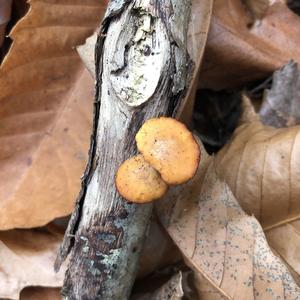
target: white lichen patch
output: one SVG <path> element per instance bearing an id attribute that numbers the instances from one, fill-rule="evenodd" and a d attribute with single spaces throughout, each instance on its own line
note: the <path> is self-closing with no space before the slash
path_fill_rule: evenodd
<path id="1" fill-rule="evenodd" d="M 132 29 L 131 26 L 138 26 L 131 41 L 127 44 L 122 43 L 124 46 L 124 51 L 118 51 L 118 55 L 124 55 L 124 65 L 112 71 L 110 77 L 111 85 L 118 97 L 128 105 L 134 107 L 138 106 L 149 100 L 156 90 L 162 76 L 168 68 L 168 60 L 170 53 L 170 43 L 167 36 L 165 28 L 161 21 L 147 13 L 142 11 L 142 15 L 137 19 L 132 22 L 127 30 L 131 33 Z M 120 40 L 116 43 L 120 44 Z"/>

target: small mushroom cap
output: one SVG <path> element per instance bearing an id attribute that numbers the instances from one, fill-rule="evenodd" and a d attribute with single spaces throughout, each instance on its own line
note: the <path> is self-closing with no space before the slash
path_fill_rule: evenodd
<path id="1" fill-rule="evenodd" d="M 163 181 L 159 173 L 148 163 L 147 163 L 142 155 L 137 155 L 127 160 L 122 164 L 117 172 L 116 179 L 116 187 L 118 191 L 126 200 L 137 203 L 146 203 L 161 198 L 166 192 L 168 188 L 167 184 Z"/>
<path id="2" fill-rule="evenodd" d="M 144 157 L 146 161 L 158 171 L 165 182 L 169 184 L 180 184 L 186 182 L 194 176 L 197 170 L 200 158 L 200 149 L 191 132 L 187 129 L 185 125 L 178 121 L 171 118 L 161 117 L 146 121 L 138 132 L 136 136 L 137 147 Z"/>

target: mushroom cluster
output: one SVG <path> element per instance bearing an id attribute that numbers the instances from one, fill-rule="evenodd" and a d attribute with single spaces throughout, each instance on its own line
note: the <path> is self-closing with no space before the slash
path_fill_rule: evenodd
<path id="1" fill-rule="evenodd" d="M 191 179 L 195 174 L 197 170 L 200 158 L 200 149 L 191 132 L 187 129 L 185 125 L 175 119 L 164 117 L 150 119 L 145 122 L 136 135 L 137 148 L 141 154 L 133 157 L 125 161 L 118 170 L 116 176 L 116 187 L 119 193 L 128 201 L 138 203 L 146 203 L 161 198 L 166 192 L 169 185 L 176 185 L 184 183 Z"/>

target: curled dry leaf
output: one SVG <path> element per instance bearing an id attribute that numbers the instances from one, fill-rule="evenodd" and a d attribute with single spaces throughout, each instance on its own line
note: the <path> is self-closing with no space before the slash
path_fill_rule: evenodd
<path id="1" fill-rule="evenodd" d="M 2 65 L 0 71 L 0 141 L 2 146 L 0 152 L 0 229 L 4 229 L 39 226 L 47 223 L 53 219 L 70 213 L 80 185 L 79 178 L 85 166 L 91 122 L 93 90 L 93 81 L 86 72 L 74 48 L 77 44 L 82 44 L 87 36 L 92 33 L 99 22 L 107 1 L 89 0 L 85 1 L 71 0 L 59 4 L 56 0 L 40 1 L 32 0 L 29 12 L 13 29 L 11 35 L 13 44 Z"/>
<path id="2" fill-rule="evenodd" d="M 252 19 L 246 7 L 241 0 L 215 0 L 214 3 L 212 19 L 205 53 L 199 81 L 200 86 L 213 89 L 220 89 L 239 85 L 243 83 L 270 75 L 271 72 L 279 68 L 290 60 L 300 61 L 299 47 L 300 41 L 300 18 L 295 14 L 281 1 L 277 1 L 272 5 L 268 7 L 262 20 L 257 21 L 252 24 Z"/>
<path id="3" fill-rule="evenodd" d="M 55 273 L 53 266 L 57 251 L 62 239 L 62 235 L 55 235 L 41 229 L 37 230 L 17 230 L 1 232 L 0 235 L 0 271 L 0 298 L 19 299 L 19 296 L 22 289 L 28 286 L 61 287 L 64 275 L 64 267 L 59 273 Z"/>
<path id="4" fill-rule="evenodd" d="M 266 241 L 262 228 L 255 218 L 244 213 L 225 181 L 220 180 L 216 173 L 213 159 L 203 155 L 202 161 L 204 165 L 200 166 L 198 177 L 184 187 L 171 192 L 161 205 L 160 215 L 169 233 L 184 255 L 186 260 L 195 272 L 198 281 L 196 283 L 203 299 L 295 299 L 300 296 L 300 289 L 296 284 L 285 266 L 278 257 L 273 254 Z"/>
<path id="5" fill-rule="evenodd" d="M 226 181 L 241 205 L 246 212 L 250 214 L 254 214 L 266 229 L 298 219 L 300 215 L 300 207 L 299 203 L 300 189 L 300 126 L 279 129 L 263 125 L 260 121 L 252 121 L 244 124 L 237 128 L 232 138 L 227 145 L 224 146 L 216 156 L 215 161 L 218 175 Z"/>

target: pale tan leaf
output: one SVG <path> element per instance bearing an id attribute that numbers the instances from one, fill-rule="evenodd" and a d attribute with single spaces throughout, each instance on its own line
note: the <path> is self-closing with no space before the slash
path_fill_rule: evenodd
<path id="1" fill-rule="evenodd" d="M 87 36 L 92 33 L 97 26 L 105 9 L 106 1 L 92 0 L 83 1 L 71 0 L 61 2 L 56 0 L 32 0 L 29 12 L 15 27 L 11 34 L 13 44 L 0 69 L 0 140 L 2 146 L 0 152 L 0 229 L 40 226 L 57 217 L 70 214 L 80 186 L 80 177 L 86 164 L 88 144 L 92 115 L 93 81 L 86 72 L 74 48 L 77 45 L 82 44 Z"/>
<path id="2" fill-rule="evenodd" d="M 64 267 L 59 273 L 55 273 L 53 266 L 57 251 L 62 239 L 62 235 L 55 235 L 41 229 L 34 230 L 15 230 L 3 232 L 0 233 L 0 292 L 0 298 L 19 299 L 19 295 L 22 289 L 28 286 L 61 287 L 64 275 Z"/>
<path id="3" fill-rule="evenodd" d="M 77 47 L 77 51 L 85 65 L 92 77 L 95 79 L 95 59 L 94 52 L 98 34 L 96 31 L 94 34 L 86 39 L 85 44 L 81 45 Z"/>
<path id="4" fill-rule="evenodd" d="M 278 129 L 265 126 L 248 115 L 252 108 L 245 105 L 245 114 L 244 124 L 237 129 L 232 139 L 216 156 L 216 167 L 220 176 L 225 179 L 242 206 L 250 214 L 254 213 L 261 222 L 265 228 L 268 241 L 272 247 L 281 257 L 291 270 L 296 279 L 300 273 L 300 258 L 299 254 L 300 248 L 299 202 L 300 188 L 299 156 L 300 146 L 299 134 L 300 126 Z M 268 118 L 270 124 L 287 126 L 293 120 L 297 123 L 299 110 L 292 107 L 297 105 L 298 99 L 297 90 L 298 72 L 295 64 L 291 63 L 275 74 L 272 90 L 267 93 L 266 101 L 263 111 L 263 119 Z"/>
<path id="5" fill-rule="evenodd" d="M 300 207 L 299 203 L 300 189 L 300 126 L 278 129 L 264 125 L 258 121 L 244 124 L 237 128 L 232 138 L 216 156 L 216 166 L 218 174 L 226 181 L 241 205 L 249 214 L 254 214 L 266 229 L 298 219 L 300 215 Z"/>
<path id="6" fill-rule="evenodd" d="M 273 73 L 273 81 L 271 89 L 266 91 L 264 95 L 264 101 L 259 113 L 263 123 L 276 127 L 285 127 L 300 124 L 300 108 L 299 104 L 300 96 L 299 92 L 300 80 L 299 72 L 297 64 L 291 61 L 281 69 Z M 299 254 L 300 248 L 300 221 L 296 220 L 280 226 L 272 228 L 266 231 L 266 235 L 269 242 L 272 247 L 281 257 L 285 261 L 297 283 L 300 285 L 300 258 Z"/>
<path id="7" fill-rule="evenodd" d="M 211 25 L 208 37 L 199 83 L 201 87 L 216 89 L 220 89 L 239 85 L 243 83 L 270 75 L 274 70 L 279 68 L 290 60 L 300 61 L 299 47 L 300 41 L 300 18 L 295 14 L 284 4 L 277 1 L 273 5 L 269 6 L 262 20 L 252 23 L 252 19 L 248 12 L 247 8 L 243 5 L 242 0 L 215 0 L 214 3 Z"/>
<path id="8" fill-rule="evenodd" d="M 293 268 L 296 273 L 300 274 L 300 222 L 299 220 L 274 228 L 265 232 L 269 243 L 283 259 L 287 264 Z"/>
<path id="9" fill-rule="evenodd" d="M 242 0 L 248 7 L 252 14 L 254 19 L 261 19 L 265 14 L 269 6 L 273 5 L 276 2 L 280 2 L 285 3 L 285 1 L 283 0 Z"/>
<path id="10" fill-rule="evenodd" d="M 300 296 L 300 290 L 285 266 L 279 258 L 273 254 L 268 245 L 261 227 L 255 218 L 244 213 L 226 183 L 219 179 L 215 171 L 214 160 L 204 156 L 203 166 L 200 165 L 199 171 L 202 175 L 192 180 L 189 187 L 181 188 L 189 190 L 183 198 L 179 193 L 174 205 L 174 194 L 169 194 L 161 205 L 160 215 L 169 233 L 182 252 L 188 262 L 195 272 L 202 274 L 198 277 L 199 291 L 207 299 L 294 299 Z M 194 197 L 186 196 L 200 190 Z M 203 183 L 198 181 L 204 178 L 202 172 L 206 173 Z M 210 164 L 206 172 L 207 163 L 211 160 Z M 169 213 L 169 218 L 165 213 Z"/>

